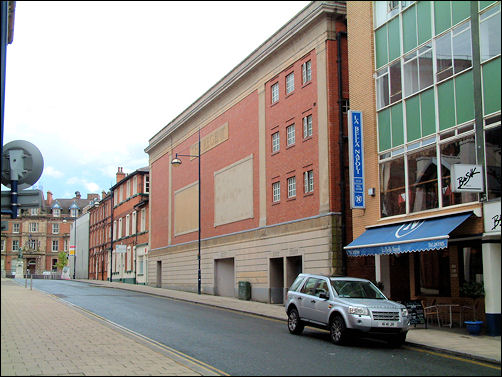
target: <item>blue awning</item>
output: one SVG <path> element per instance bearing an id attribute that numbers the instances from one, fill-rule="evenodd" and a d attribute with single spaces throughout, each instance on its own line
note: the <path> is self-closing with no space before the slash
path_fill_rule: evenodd
<path id="1" fill-rule="evenodd" d="M 472 213 L 465 213 L 457 215 L 433 218 L 408 222 L 372 228 L 367 230 L 350 244 L 344 248 L 349 256 L 360 256 L 388 254 L 433 250 L 438 250 L 447 248 L 447 241 L 449 237 L 449 233 L 470 217 Z"/>

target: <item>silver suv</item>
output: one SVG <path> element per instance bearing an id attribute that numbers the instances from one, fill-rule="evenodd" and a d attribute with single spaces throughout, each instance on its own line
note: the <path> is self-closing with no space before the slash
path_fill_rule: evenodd
<path id="1" fill-rule="evenodd" d="M 301 273 L 296 279 L 288 291 L 285 307 L 288 317 L 288 328 L 291 334 L 301 334 L 306 325 L 329 330 L 331 340 L 336 344 L 342 344 L 347 341 L 351 333 L 359 332 L 384 338 L 395 346 L 401 346 L 405 341 L 409 325 L 408 312 L 405 306 L 387 299 L 381 291 L 371 282 L 365 279 L 346 277 L 330 277 Z"/>

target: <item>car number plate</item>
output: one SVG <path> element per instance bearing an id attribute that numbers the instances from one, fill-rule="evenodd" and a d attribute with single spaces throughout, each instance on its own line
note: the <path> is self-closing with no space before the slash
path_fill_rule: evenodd
<path id="1" fill-rule="evenodd" d="M 396 323 L 395 322 L 381 321 L 379 322 L 378 323 L 378 327 L 396 327 Z"/>

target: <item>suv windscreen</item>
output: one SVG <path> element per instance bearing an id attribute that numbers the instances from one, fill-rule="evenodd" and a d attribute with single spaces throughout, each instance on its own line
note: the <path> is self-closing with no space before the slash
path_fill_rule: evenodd
<path id="1" fill-rule="evenodd" d="M 354 298 L 377 299 L 386 299 L 384 295 L 372 284 L 369 282 L 362 281 L 342 280 L 330 280 L 332 286 L 335 290 L 340 298 Z"/>

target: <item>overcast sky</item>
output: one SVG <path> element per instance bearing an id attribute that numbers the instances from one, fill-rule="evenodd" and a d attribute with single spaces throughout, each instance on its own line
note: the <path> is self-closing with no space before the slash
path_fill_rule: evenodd
<path id="1" fill-rule="evenodd" d="M 27 140 L 39 147 L 44 159 L 44 172 L 34 187 L 53 192 L 54 198 L 70 198 L 79 190 L 84 198 L 89 193 L 102 193 L 115 184 L 115 174 L 119 165 L 128 173 L 148 165 L 148 156 L 144 151 L 152 137 L 250 54 L 307 5 L 308 1 L 224 2 L 146 2 L 69 2 L 17 1 L 16 6 L 13 44 L 7 46 L 7 56 L 4 131 L 4 145 L 13 140 Z"/>

